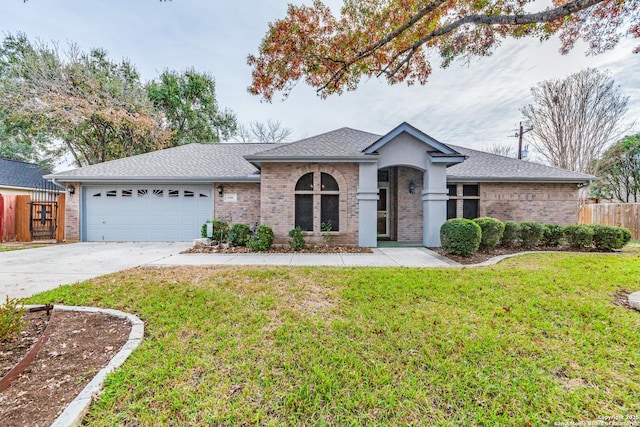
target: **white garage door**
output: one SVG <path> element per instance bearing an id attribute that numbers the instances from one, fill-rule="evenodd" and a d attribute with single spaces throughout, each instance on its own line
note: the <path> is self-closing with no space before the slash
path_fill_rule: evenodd
<path id="1" fill-rule="evenodd" d="M 89 241 L 188 241 L 200 237 L 201 225 L 212 217 L 213 209 L 212 186 L 152 186 L 148 185 L 124 186 L 91 186 L 83 187 L 84 202 L 84 240 Z"/>

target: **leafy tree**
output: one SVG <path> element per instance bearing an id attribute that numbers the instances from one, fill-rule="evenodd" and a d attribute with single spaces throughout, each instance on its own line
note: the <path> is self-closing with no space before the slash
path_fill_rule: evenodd
<path id="1" fill-rule="evenodd" d="M 527 6 L 537 1 L 507 0 L 434 0 L 426 2 L 417 0 L 346 0 L 337 18 L 322 1 L 316 0 L 309 6 L 289 5 L 287 15 L 271 24 L 259 48 L 259 54 L 248 56 L 248 63 L 252 68 L 252 83 L 248 91 L 270 101 L 278 90 L 286 97 L 298 81 L 303 80 L 323 97 L 348 90 L 355 90 L 363 77 L 385 77 L 389 83 L 425 84 L 432 70 L 427 55 L 429 51 L 439 51 L 443 66 L 448 66 L 456 57 L 487 56 L 505 38 L 535 37 L 543 40 L 559 32 L 562 43 L 561 53 L 568 52 L 579 38 L 588 41 L 590 53 L 600 53 L 614 46 L 620 37 L 629 33 L 640 38 L 638 18 L 640 4 L 639 0 L 554 0 L 554 7 L 532 13 Z"/>
<path id="2" fill-rule="evenodd" d="M 206 143 L 229 139 L 236 132 L 237 126 L 235 114 L 227 109 L 221 111 L 218 105 L 215 94 L 215 79 L 208 74 L 189 69 L 182 73 L 165 70 L 158 79 L 151 82 L 147 85 L 148 96 L 156 107 L 164 113 L 173 133 L 171 142 L 174 146 L 197 142 Z"/>
<path id="3" fill-rule="evenodd" d="M 607 149 L 604 153 L 600 162 L 601 178 L 599 185 L 602 192 L 610 194 L 614 198 L 625 203 L 634 202 L 640 202 L 640 134 L 625 137 Z"/>
<path id="4" fill-rule="evenodd" d="M 290 128 L 283 127 L 280 121 L 275 121 L 268 119 L 266 123 L 257 121 L 253 121 L 247 125 L 242 124 L 238 126 L 238 129 L 236 135 L 236 141 L 244 143 L 254 142 L 269 143 L 281 143 L 289 141 L 292 131 Z"/>
<path id="5" fill-rule="evenodd" d="M 61 152 L 60 147 L 47 139 L 42 133 L 30 134 L 28 129 L 18 123 L 13 123 L 7 112 L 0 110 L 0 157 L 7 159 L 40 164 L 45 172 L 52 172 L 54 168 L 56 158 L 60 156 Z"/>
<path id="6" fill-rule="evenodd" d="M 0 102 L 16 121 L 27 123 L 31 132 L 40 133 L 50 139 L 60 139 L 79 167 L 155 150 L 168 146 L 171 132 L 163 126 L 161 118 L 149 101 L 135 69 L 127 60 L 117 63 L 108 60 L 106 51 L 95 48 L 86 54 L 73 44 L 61 54 L 57 45 L 51 46 L 41 42 L 31 44 L 23 34 L 7 36 L 0 47 Z"/>
<path id="7" fill-rule="evenodd" d="M 578 172 L 597 173 L 598 166 L 594 159 L 598 158 L 605 147 L 620 136 L 622 119 L 627 110 L 628 97 L 623 96 L 619 87 L 614 86 L 614 82 L 606 73 L 590 68 L 571 75 L 563 79 L 554 79 L 541 82 L 531 90 L 534 102 L 524 107 L 522 113 L 531 123 L 532 145 L 540 152 L 551 165 Z"/>

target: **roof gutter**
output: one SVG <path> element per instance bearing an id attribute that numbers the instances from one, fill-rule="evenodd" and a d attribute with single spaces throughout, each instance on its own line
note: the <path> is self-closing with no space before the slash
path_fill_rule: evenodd
<path id="1" fill-rule="evenodd" d="M 93 176 L 58 176 L 50 175 L 44 177 L 50 179 L 57 185 L 62 185 L 57 182 L 107 183 L 167 183 L 196 184 L 198 183 L 205 184 L 225 182 L 260 182 L 260 174 L 254 174 L 256 175 L 238 176 L 206 177 L 182 177 L 160 176 L 127 176 L 115 177 Z"/>

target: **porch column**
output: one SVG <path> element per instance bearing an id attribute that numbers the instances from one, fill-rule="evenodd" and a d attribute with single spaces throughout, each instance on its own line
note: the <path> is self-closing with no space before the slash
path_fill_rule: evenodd
<path id="1" fill-rule="evenodd" d="M 423 204 L 423 245 L 427 247 L 440 247 L 440 228 L 446 220 L 448 193 L 446 182 L 446 164 L 433 164 L 432 162 L 424 173 L 423 182 L 422 198 Z"/>
<path id="2" fill-rule="evenodd" d="M 377 247 L 377 202 L 379 198 L 378 192 L 377 171 L 377 163 L 360 163 L 359 168 L 359 177 L 357 195 L 359 211 L 358 224 L 358 245 L 361 247 Z"/>

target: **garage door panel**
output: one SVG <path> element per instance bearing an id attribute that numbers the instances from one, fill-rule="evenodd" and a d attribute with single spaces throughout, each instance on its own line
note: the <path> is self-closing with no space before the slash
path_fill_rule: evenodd
<path id="1" fill-rule="evenodd" d="M 85 233 L 84 239 L 90 241 L 186 241 L 200 237 L 200 228 L 202 223 L 211 218 L 213 210 L 213 199 L 211 195 L 211 186 L 91 186 L 83 187 L 85 208 L 83 217 Z"/>

